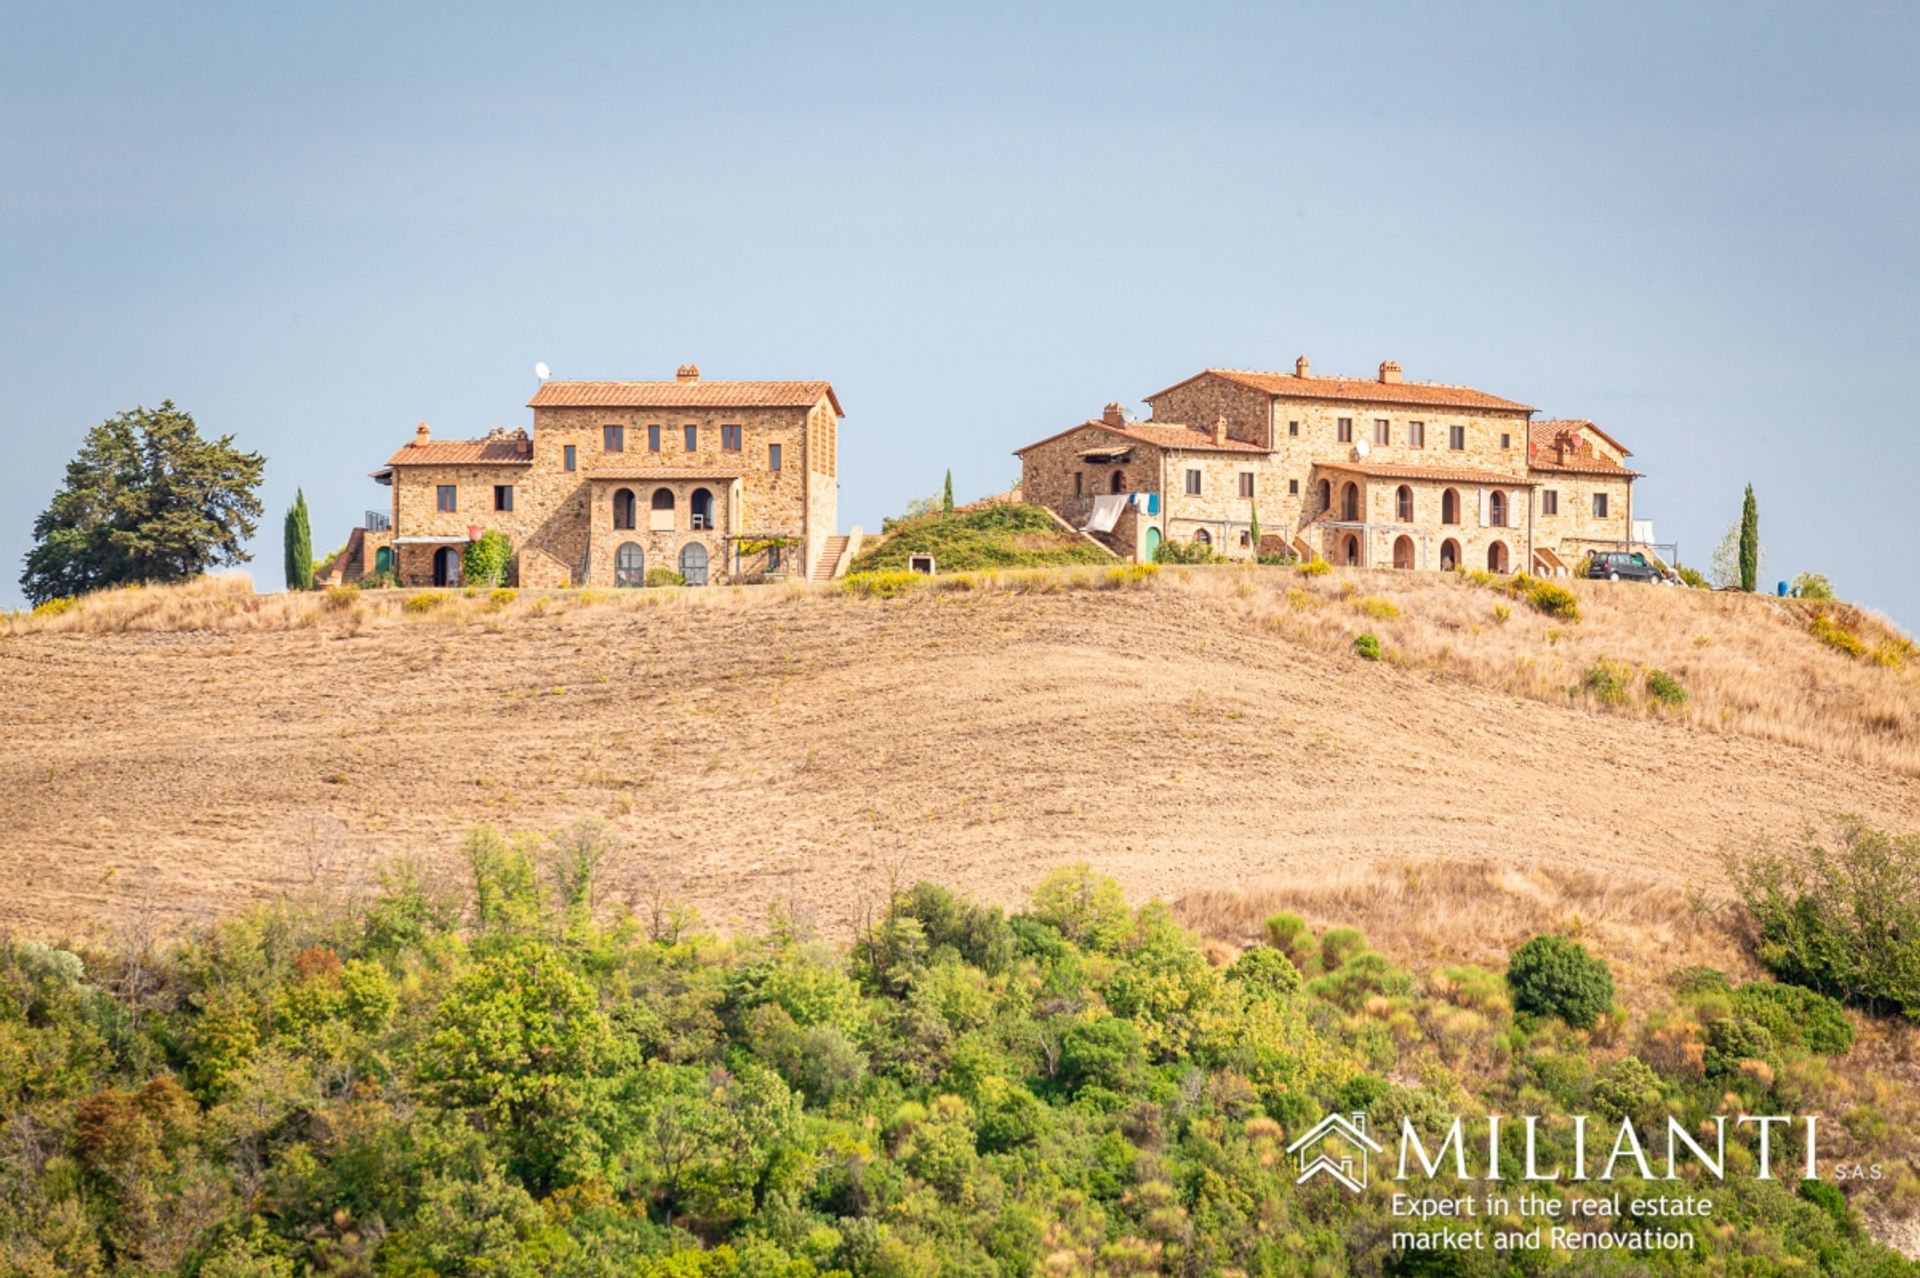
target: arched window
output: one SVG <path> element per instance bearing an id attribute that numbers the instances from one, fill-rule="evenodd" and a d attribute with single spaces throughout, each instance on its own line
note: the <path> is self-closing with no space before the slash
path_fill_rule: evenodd
<path id="1" fill-rule="evenodd" d="M 1415 549 L 1413 541 L 1409 536 L 1401 535 L 1395 540 L 1393 554 L 1393 564 L 1396 569 L 1409 570 L 1415 567 Z"/>
<path id="2" fill-rule="evenodd" d="M 1357 484 L 1349 482 L 1343 486 L 1341 494 L 1341 520 L 1346 521 L 1357 521 L 1359 517 L 1359 490 Z"/>
<path id="3" fill-rule="evenodd" d="M 692 542 L 683 547 L 679 557 L 680 572 L 689 586 L 704 586 L 708 584 L 708 550 L 702 543 Z"/>
<path id="4" fill-rule="evenodd" d="M 637 522 L 637 502 L 634 491 L 623 488 L 616 491 L 613 496 L 613 527 L 617 530 L 634 530 Z"/>
<path id="5" fill-rule="evenodd" d="M 649 529 L 656 531 L 672 531 L 675 526 L 675 496 L 671 490 L 663 487 L 655 490 L 651 497 Z"/>
<path id="6" fill-rule="evenodd" d="M 694 490 L 690 498 L 691 527 L 695 529 L 709 529 L 713 528 L 713 494 L 707 489 L 703 487 Z"/>
<path id="7" fill-rule="evenodd" d="M 1440 555 L 1440 566 L 1443 571 L 1455 571 L 1461 563 L 1459 543 L 1452 539 L 1447 539 L 1442 543 Z"/>
<path id="8" fill-rule="evenodd" d="M 1251 531 L 1247 529 L 1242 529 L 1239 534 L 1239 544 L 1241 548 L 1250 548 L 1252 544 Z"/>
<path id="9" fill-rule="evenodd" d="M 1488 504 L 1489 524 L 1496 527 L 1507 527 L 1507 498 L 1504 492 L 1495 489 L 1489 496 Z"/>
<path id="10" fill-rule="evenodd" d="M 1212 538 L 1209 531 L 1204 528 L 1200 528 L 1195 535 L 1195 541 L 1199 544 L 1205 546 L 1212 546 Z"/>
<path id="11" fill-rule="evenodd" d="M 1414 497 L 1410 486 L 1402 485 L 1397 489 L 1396 500 L 1396 510 L 1398 521 L 1404 523 L 1412 523 L 1414 516 Z"/>
<path id="12" fill-rule="evenodd" d="M 1451 525 L 1456 525 L 1460 523 L 1460 499 L 1457 490 L 1449 488 L 1443 492 L 1442 500 L 1441 523 Z"/>
<path id="13" fill-rule="evenodd" d="M 1487 566 L 1489 571 L 1500 573 L 1508 572 L 1508 552 L 1504 542 L 1494 541 L 1489 545 L 1487 555 Z"/>
<path id="14" fill-rule="evenodd" d="M 1349 566 L 1358 566 L 1360 562 L 1360 544 L 1356 536 L 1350 534 L 1345 538 L 1344 547 L 1344 562 Z"/>
<path id="15" fill-rule="evenodd" d="M 1322 479 L 1318 484 L 1319 506 L 1321 510 L 1331 510 L 1331 488 L 1328 480 Z"/>
<path id="16" fill-rule="evenodd" d="M 1112 474 L 1110 491 L 1115 494 L 1126 492 L 1126 475 L 1124 469 L 1116 469 Z"/>
<path id="17" fill-rule="evenodd" d="M 621 544 L 617 549 L 615 560 L 615 586 L 620 587 L 638 587 L 644 585 L 645 575 L 643 548 L 637 543 L 629 541 Z"/>

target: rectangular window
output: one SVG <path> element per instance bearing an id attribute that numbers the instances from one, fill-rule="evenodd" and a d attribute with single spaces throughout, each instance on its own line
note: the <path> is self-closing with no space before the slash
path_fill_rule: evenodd
<path id="1" fill-rule="evenodd" d="M 722 445 L 723 451 L 736 452 L 742 451 L 742 427 L 738 425 L 723 425 L 721 429 L 722 433 Z"/>
<path id="2" fill-rule="evenodd" d="M 772 573 L 779 572 L 781 568 L 781 547 L 776 545 L 768 547 L 767 572 Z"/>
<path id="3" fill-rule="evenodd" d="M 457 512 L 457 487 L 453 485 L 438 485 L 437 490 L 437 510 L 441 512 Z"/>
<path id="4" fill-rule="evenodd" d="M 683 429 L 685 451 L 690 452 L 698 451 L 698 429 L 696 425 L 688 424 Z"/>
<path id="5" fill-rule="evenodd" d="M 603 450 L 610 452 L 619 452 L 624 450 L 624 427 L 620 425 L 603 425 Z"/>
<path id="6" fill-rule="evenodd" d="M 1449 426 L 1449 448 L 1456 451 L 1464 450 L 1466 446 L 1466 428 L 1462 425 Z"/>
<path id="7" fill-rule="evenodd" d="M 564 445 L 563 452 L 563 463 L 565 471 L 575 471 L 577 467 L 577 450 L 575 445 Z"/>
<path id="8" fill-rule="evenodd" d="M 1337 440 L 1341 443 L 1353 443 L 1353 419 L 1345 417 L 1337 418 Z"/>
<path id="9" fill-rule="evenodd" d="M 1424 423 L 1419 421 L 1411 421 L 1408 426 L 1408 442 L 1410 447 L 1417 448 L 1424 448 Z"/>
<path id="10" fill-rule="evenodd" d="M 660 452 L 662 448 L 662 428 L 656 424 L 648 426 L 648 451 L 653 452 Z"/>
<path id="11" fill-rule="evenodd" d="M 1543 515 L 1558 515 L 1558 490 L 1544 490 L 1541 495 L 1541 507 Z"/>
<path id="12" fill-rule="evenodd" d="M 1608 497 L 1606 493 L 1594 493 L 1593 498 L 1593 513 L 1595 518 L 1606 518 L 1608 514 Z"/>
<path id="13" fill-rule="evenodd" d="M 1502 433 L 1500 437 L 1500 447 L 1503 449 L 1511 449 L 1511 435 L 1507 433 Z"/>
<path id="14" fill-rule="evenodd" d="M 1289 479 L 1289 495 L 1297 495 L 1299 492 L 1299 479 Z"/>
<path id="15" fill-rule="evenodd" d="M 1255 475 L 1250 472 L 1241 472 L 1239 476 L 1239 497 L 1251 500 L 1255 495 Z"/>
<path id="16" fill-rule="evenodd" d="M 1296 438 L 1299 434 L 1299 422 L 1296 420 L 1288 422 L 1288 435 Z"/>
<path id="17" fill-rule="evenodd" d="M 512 485 L 495 485 L 494 490 L 494 510 L 502 512 L 511 512 L 514 508 L 514 489 Z"/>
<path id="18" fill-rule="evenodd" d="M 771 443 L 768 448 L 769 468 L 774 471 L 780 471 L 782 467 L 782 445 L 777 443 Z"/>
<path id="19" fill-rule="evenodd" d="M 1387 419 L 1376 419 L 1374 425 L 1374 443 L 1378 446 L 1385 446 L 1389 444 L 1391 439 L 1390 424 Z"/>
<path id="20" fill-rule="evenodd" d="M 1188 469 L 1185 473 L 1185 492 L 1189 495 L 1199 495 L 1202 491 L 1202 472 L 1197 469 Z"/>
<path id="21" fill-rule="evenodd" d="M 1073 479 L 1073 494 L 1075 498 L 1080 498 L 1084 496 L 1084 472 L 1074 472 Z"/>

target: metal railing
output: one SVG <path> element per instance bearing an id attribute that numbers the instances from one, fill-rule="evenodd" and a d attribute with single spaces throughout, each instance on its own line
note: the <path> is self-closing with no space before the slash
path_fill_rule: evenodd
<path id="1" fill-rule="evenodd" d="M 366 531 L 375 532 L 391 531 L 391 522 L 389 514 L 381 511 L 365 510 L 363 527 Z"/>

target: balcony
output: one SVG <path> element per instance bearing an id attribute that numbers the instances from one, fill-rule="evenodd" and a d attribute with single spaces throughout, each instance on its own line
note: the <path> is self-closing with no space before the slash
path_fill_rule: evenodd
<path id="1" fill-rule="evenodd" d="M 391 531 L 391 522 L 389 514 L 381 511 L 367 510 L 364 514 L 363 528 L 370 532 L 378 532 Z"/>

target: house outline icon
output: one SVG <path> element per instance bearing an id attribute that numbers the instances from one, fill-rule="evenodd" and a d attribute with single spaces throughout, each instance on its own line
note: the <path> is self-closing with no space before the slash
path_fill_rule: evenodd
<path id="1" fill-rule="evenodd" d="M 1369 1183 L 1369 1161 L 1372 1154 L 1384 1152 L 1384 1147 L 1371 1138 L 1366 1131 L 1366 1116 L 1363 1112 L 1346 1115 L 1337 1113 L 1328 1115 L 1288 1146 L 1287 1152 L 1296 1156 L 1299 1166 L 1296 1183 L 1303 1183 L 1318 1175 L 1325 1174 L 1356 1193 L 1363 1191 Z M 1342 1157 L 1320 1148 L 1330 1139 L 1343 1142 L 1348 1148 Z"/>

